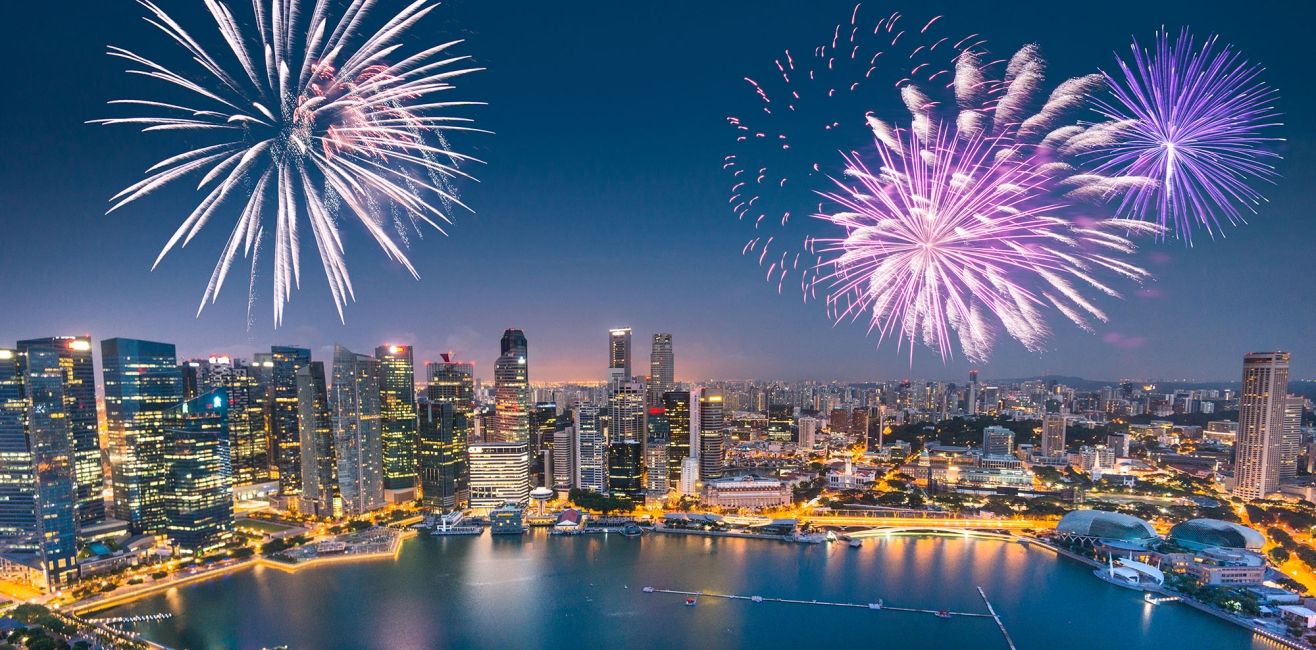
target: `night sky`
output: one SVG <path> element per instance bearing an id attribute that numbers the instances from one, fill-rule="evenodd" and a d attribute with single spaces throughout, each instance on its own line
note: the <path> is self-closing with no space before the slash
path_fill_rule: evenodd
<path id="1" fill-rule="evenodd" d="M 461 49 L 489 71 L 459 81 L 461 98 L 488 101 L 474 116 L 493 136 L 463 138 L 460 146 L 488 162 L 461 191 L 477 214 L 460 214 L 447 239 L 434 232 L 411 248 L 421 282 L 390 262 L 359 226 L 344 229 L 357 298 L 339 324 L 309 236 L 303 241 L 303 279 L 277 332 L 272 325 L 269 270 L 262 273 L 253 327 L 246 327 L 246 271 L 236 267 L 218 303 L 193 316 L 231 222 L 218 217 L 193 243 L 148 272 L 159 249 L 199 197 L 178 187 L 104 217 L 109 197 L 140 178 L 145 167 L 178 150 L 170 135 L 83 124 L 111 114 L 103 102 L 152 88 L 122 73 L 123 63 L 105 56 L 106 44 L 120 44 L 177 63 L 183 53 L 141 20 L 144 10 L 129 0 L 72 3 L 12 2 L 0 24 L 0 45 L 6 65 L 0 148 L 0 342 L 47 335 L 85 333 L 175 342 L 184 358 L 220 351 L 245 356 L 272 343 L 308 345 L 324 360 L 335 341 L 365 353 L 384 341 L 413 343 L 420 362 L 450 348 L 488 377 L 503 328 L 520 327 L 530 340 L 531 380 L 602 379 L 608 327 L 634 327 L 637 367 L 647 363 L 650 333 L 674 333 L 678 378 L 885 379 L 909 376 L 961 380 L 969 366 L 918 348 L 912 370 L 906 354 L 866 336 L 862 324 L 832 325 L 819 307 L 767 285 L 754 261 L 740 256 L 747 232 L 728 212 L 721 162 L 733 140 L 724 118 L 747 98 L 742 76 L 764 70 L 783 47 L 811 47 L 849 17 L 852 2 L 501 2 L 457 0 L 441 8 L 412 35 L 419 44 L 466 37 Z M 1134 35 L 1147 39 L 1161 24 L 1220 34 L 1267 68 L 1265 79 L 1280 90 L 1285 156 L 1269 205 L 1222 240 L 1199 239 L 1190 251 L 1178 243 L 1149 244 L 1156 281 L 1144 294 L 1102 303 L 1111 319 L 1094 336 L 1059 321 L 1048 352 L 1036 355 L 1005 339 L 982 370 L 986 378 L 1056 373 L 1096 378 L 1237 379 L 1244 351 L 1278 349 L 1294 352 L 1294 378 L 1316 377 L 1316 297 L 1313 290 L 1316 187 L 1316 123 L 1310 54 L 1316 2 L 1148 2 L 889 3 L 920 19 L 941 13 L 952 32 L 980 32 L 998 54 L 1035 40 L 1049 57 L 1053 80 L 1110 65 Z M 199 2 L 163 0 L 159 3 L 199 34 L 210 26 Z"/>

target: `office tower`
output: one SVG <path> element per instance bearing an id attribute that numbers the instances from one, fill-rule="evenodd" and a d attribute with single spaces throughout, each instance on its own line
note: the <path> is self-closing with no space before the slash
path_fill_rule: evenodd
<path id="1" fill-rule="evenodd" d="M 969 415 L 976 415 L 978 411 L 979 395 L 980 389 L 978 381 L 978 370 L 971 370 L 969 374 L 969 382 L 967 390 L 965 411 Z"/>
<path id="2" fill-rule="evenodd" d="M 983 455 L 990 455 L 1001 456 L 1013 454 L 1014 436 L 1013 431 L 1007 428 L 993 425 L 984 428 L 983 435 L 982 451 Z"/>
<path id="3" fill-rule="evenodd" d="M 579 445 L 576 435 L 576 428 L 574 424 L 557 430 L 553 433 L 552 446 L 553 461 L 552 486 L 555 490 L 566 491 L 576 487 Z"/>
<path id="4" fill-rule="evenodd" d="M 800 417 L 798 420 L 798 429 L 799 447 L 804 450 L 812 450 L 816 444 L 817 433 L 821 423 L 819 419 L 812 417 Z"/>
<path id="5" fill-rule="evenodd" d="M 301 475 L 300 509 L 305 513 L 320 517 L 338 518 L 343 515 L 343 504 L 339 490 L 335 434 L 330 413 L 326 376 L 323 362 L 313 361 L 298 369 L 296 375 Z"/>
<path id="6" fill-rule="evenodd" d="M 576 484 L 579 488 L 601 493 L 607 490 L 607 443 L 601 420 L 601 409 L 593 403 L 577 403 L 573 414 L 578 444 Z"/>
<path id="7" fill-rule="evenodd" d="M 536 402 L 533 407 L 530 414 L 531 440 L 530 449 L 533 457 L 538 457 L 552 441 L 552 436 L 557 427 L 557 402 Z"/>
<path id="8" fill-rule="evenodd" d="M 675 389 L 674 370 L 674 354 L 672 342 L 672 335 L 668 333 L 654 333 L 652 340 L 652 347 L 650 365 L 649 392 L 648 407 L 658 407 L 663 406 L 662 401 L 664 394 Z"/>
<path id="9" fill-rule="evenodd" d="M 199 389 L 202 384 L 201 375 L 201 361 L 196 359 L 186 361 L 180 364 L 179 367 L 183 389 L 183 396 L 185 400 L 191 400 L 196 398 L 200 394 Z"/>
<path id="10" fill-rule="evenodd" d="M 849 433 L 849 428 L 850 414 L 848 410 L 841 408 L 831 409 L 829 416 L 829 428 L 832 433 L 844 434 Z"/>
<path id="11" fill-rule="evenodd" d="M 1239 425 L 1235 450 L 1235 495 L 1247 499 L 1263 498 L 1278 489 L 1279 471 L 1283 449 L 1284 408 L 1287 390 L 1290 355 L 1285 352 L 1247 353 L 1244 358 L 1242 387 L 1239 398 Z"/>
<path id="12" fill-rule="evenodd" d="M 465 507 L 469 499 L 469 472 L 467 448 L 473 437 L 476 424 L 475 406 L 475 390 L 473 364 L 454 360 L 450 354 L 443 353 L 439 362 L 427 363 L 427 377 L 426 396 L 431 404 L 449 404 L 453 408 L 451 462 L 446 466 L 452 474 L 457 507 Z"/>
<path id="13" fill-rule="evenodd" d="M 1286 395 L 1283 399 L 1283 421 L 1281 439 L 1281 452 L 1279 470 L 1279 480 L 1283 481 L 1295 479 L 1302 438 L 1301 426 L 1303 409 L 1305 402 L 1305 397 L 1294 395 Z"/>
<path id="14" fill-rule="evenodd" d="M 882 448 L 884 444 L 884 436 L 886 432 L 885 406 L 879 405 L 875 407 L 866 407 L 862 410 L 866 413 L 865 424 L 866 435 L 865 438 L 865 444 L 867 449 L 876 450 Z M 872 411 L 876 411 L 876 416 L 873 415 Z"/>
<path id="15" fill-rule="evenodd" d="M 669 431 L 669 442 L 667 451 L 670 484 L 675 485 L 680 481 L 682 462 L 692 454 L 690 391 L 669 391 L 662 395 L 662 406 Z"/>
<path id="16" fill-rule="evenodd" d="M 204 554 L 227 545 L 234 538 L 233 480 L 230 449 L 228 392 L 223 388 L 216 388 L 167 410 L 164 415 L 166 438 L 164 457 L 168 469 L 164 500 L 166 523 L 166 533 L 172 544 L 185 554 Z"/>
<path id="17" fill-rule="evenodd" d="M 870 412 L 868 407 L 860 407 L 855 409 L 850 413 L 849 433 L 859 437 L 861 441 L 867 444 L 870 431 Z"/>
<path id="18" fill-rule="evenodd" d="M 528 476 L 529 460 L 528 443 L 523 441 L 506 443 L 478 443 L 469 445 L 470 491 L 470 508 L 478 511 L 487 512 L 509 502 L 521 506 L 527 505 L 530 490 Z"/>
<path id="19" fill-rule="evenodd" d="M 102 494 L 105 482 L 99 438 L 99 420 L 96 403 L 95 378 L 90 337 L 84 336 L 64 336 L 21 341 L 17 343 L 17 358 L 20 363 L 38 348 L 56 356 L 62 376 L 63 408 L 72 440 L 73 467 L 76 490 L 76 515 L 80 526 L 102 522 L 106 517 L 105 503 Z"/>
<path id="20" fill-rule="evenodd" d="M 380 362 L 374 357 L 354 353 L 337 344 L 335 348 L 329 401 L 338 475 L 339 493 L 342 498 L 344 513 L 356 516 L 385 506 L 384 494 L 380 404 Z"/>
<path id="21" fill-rule="evenodd" d="M 695 457 L 688 457 L 682 461 L 681 466 L 680 478 L 677 484 L 677 490 L 678 494 L 683 496 L 687 495 L 694 496 L 699 496 L 699 459 Z"/>
<path id="22" fill-rule="evenodd" d="M 242 360 L 216 354 L 208 358 L 183 364 L 185 395 L 187 391 L 188 369 L 194 362 L 198 371 L 197 394 L 224 387 L 228 394 L 228 415 L 231 461 L 234 485 L 246 485 L 268 481 L 270 473 L 269 444 L 265 423 L 265 394 L 254 367 L 244 364 Z"/>
<path id="23" fill-rule="evenodd" d="M 609 330 L 609 370 L 615 369 L 622 378 L 626 379 L 633 378 L 631 360 L 631 328 L 619 328 Z"/>
<path id="24" fill-rule="evenodd" d="M 466 471 L 466 444 L 461 432 L 466 429 L 465 415 L 459 412 L 451 402 L 433 401 L 424 396 L 418 403 L 419 424 L 418 428 L 417 467 L 423 506 L 443 511 L 449 511 L 464 508 L 469 498 Z"/>
<path id="25" fill-rule="evenodd" d="M 528 346 L 526 338 L 520 329 L 507 329 L 501 340 L 501 353 L 495 364 L 494 374 L 495 384 L 495 419 L 492 434 L 486 433 L 484 439 L 495 442 L 515 442 L 528 443 L 530 437 L 529 413 L 530 407 L 528 373 Z"/>
<path id="26" fill-rule="evenodd" d="M 671 484 L 670 475 L 670 462 L 668 454 L 671 436 L 669 423 L 663 407 L 649 408 L 647 422 L 647 435 L 644 447 L 645 488 L 646 496 L 653 498 L 662 498 L 668 493 Z"/>
<path id="27" fill-rule="evenodd" d="M 608 433 L 609 442 L 629 441 L 634 442 L 642 441 L 645 434 L 645 406 L 646 394 L 643 381 L 635 380 L 612 381 L 609 388 L 608 407 L 609 428 Z"/>
<path id="28" fill-rule="evenodd" d="M 35 554 L 48 585 L 59 586 L 76 580 L 78 573 L 76 537 L 78 528 L 74 452 L 69 418 L 65 408 L 73 403 L 65 394 L 65 367 L 57 351 L 37 345 L 24 353 L 7 349 L 0 350 L 0 452 L 0 467 L 5 471 L 0 477 L 0 533 L 0 546 L 9 551 Z"/>
<path id="29" fill-rule="evenodd" d="M 156 534 L 165 532 L 164 490 L 167 478 L 164 450 L 165 441 L 164 420 L 165 412 L 182 402 L 182 383 L 173 344 L 117 338 L 102 341 L 103 384 L 116 517 L 127 522 L 133 534 Z"/>
<path id="30" fill-rule="evenodd" d="M 608 493 L 614 496 L 625 496 L 642 503 L 644 495 L 643 468 L 643 454 L 642 445 L 639 441 L 625 440 L 608 444 Z"/>
<path id="31" fill-rule="evenodd" d="M 414 367 L 412 345 L 387 345 L 377 347 L 375 353 L 379 366 L 380 403 L 384 483 L 384 490 L 406 490 L 416 487 L 416 448 L 417 422 Z"/>
<path id="32" fill-rule="evenodd" d="M 270 360 L 273 364 L 269 375 L 270 425 L 270 445 L 272 452 L 272 468 L 279 481 L 281 495 L 292 496 L 300 493 L 301 463 L 296 372 L 311 362 L 311 350 L 296 347 L 274 346 L 271 350 Z"/>
<path id="33" fill-rule="evenodd" d="M 792 406 L 785 404 L 771 404 L 768 409 L 767 435 L 769 440 L 781 442 L 791 442 L 793 437 L 792 428 L 794 416 Z"/>
<path id="34" fill-rule="evenodd" d="M 1041 445 L 1041 454 L 1045 457 L 1055 457 L 1064 455 L 1066 451 L 1066 416 L 1061 413 L 1047 413 L 1043 420 L 1043 431 Z"/>
<path id="35" fill-rule="evenodd" d="M 723 396 L 721 392 L 705 388 L 702 391 L 699 402 L 700 417 L 699 441 L 700 479 L 707 480 L 723 477 L 723 446 L 722 431 L 725 424 L 723 410 Z"/>

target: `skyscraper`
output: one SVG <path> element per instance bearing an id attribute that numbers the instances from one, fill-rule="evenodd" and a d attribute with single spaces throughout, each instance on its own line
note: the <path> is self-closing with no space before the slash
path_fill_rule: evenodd
<path id="1" fill-rule="evenodd" d="M 164 491 L 167 479 L 167 468 L 164 456 L 165 438 L 164 421 L 166 412 L 182 402 L 183 389 L 174 346 L 170 344 L 119 338 L 102 341 L 103 382 L 116 516 L 125 521 L 134 534 L 157 534 L 165 531 Z"/>
<path id="2" fill-rule="evenodd" d="M 281 346 L 273 346 L 270 358 L 272 365 L 269 390 L 270 412 L 269 418 L 273 469 L 280 483 L 280 493 L 287 496 L 300 494 L 301 465 L 296 372 L 311 362 L 311 353 L 309 349 Z"/>
<path id="3" fill-rule="evenodd" d="M 699 478 L 705 481 L 722 477 L 724 461 L 723 446 L 723 429 L 725 425 L 723 405 L 723 397 L 722 392 L 704 388 L 699 399 L 700 410 L 699 447 Z"/>
<path id="4" fill-rule="evenodd" d="M 645 406 L 646 394 L 643 381 L 635 380 L 612 381 L 609 388 L 608 407 L 609 428 L 608 435 L 609 442 L 632 441 L 642 441 L 645 434 Z"/>
<path id="5" fill-rule="evenodd" d="M 233 484 L 229 427 L 229 406 L 227 389 L 217 388 L 167 410 L 164 415 L 164 425 L 167 433 L 164 456 L 168 469 L 164 500 L 166 521 L 166 533 L 173 544 L 185 554 L 202 554 L 221 548 L 230 542 L 234 537 Z"/>
<path id="6" fill-rule="evenodd" d="M 36 346 L 23 355 L 13 350 L 0 349 L 0 465 L 5 471 L 0 477 L 0 494 L 6 498 L 0 505 L 0 544 L 7 550 L 36 553 L 48 585 L 65 585 L 78 577 L 76 537 L 78 527 L 72 438 L 65 406 L 71 402 L 64 395 L 65 375 L 59 354 L 47 348 Z"/>
<path id="7" fill-rule="evenodd" d="M 416 487 L 416 447 L 417 421 L 415 387 L 415 378 L 412 347 L 408 345 L 387 345 L 377 347 L 375 353 L 380 369 L 379 379 L 384 483 L 384 490 L 406 490 Z"/>
<path id="8" fill-rule="evenodd" d="M 1044 416 L 1043 425 L 1043 432 L 1041 444 L 1041 452 L 1043 457 L 1052 457 L 1061 456 L 1066 453 L 1066 416 L 1061 413 L 1049 413 Z"/>
<path id="9" fill-rule="evenodd" d="M 692 442 L 690 396 L 690 391 L 670 391 L 663 394 L 662 404 L 669 432 L 668 456 L 669 482 L 673 486 L 680 482 L 682 462 L 691 456 L 691 446 Z"/>
<path id="10" fill-rule="evenodd" d="M 615 496 L 625 496 L 642 504 L 644 495 L 643 468 L 643 455 L 642 444 L 638 441 L 620 441 L 608 444 L 608 493 Z"/>
<path id="11" fill-rule="evenodd" d="M 630 328 L 618 328 L 609 330 L 609 369 L 617 369 L 621 377 L 626 379 L 633 378 L 631 360 L 631 343 L 632 333 Z"/>
<path id="12" fill-rule="evenodd" d="M 531 430 L 531 441 L 530 450 L 533 457 L 538 457 L 547 447 L 551 443 L 553 433 L 556 429 L 557 421 L 557 404 L 553 402 L 536 402 L 533 407 L 530 414 Z"/>
<path id="13" fill-rule="evenodd" d="M 978 370 L 970 370 L 966 398 L 966 405 L 965 410 L 968 415 L 976 415 L 978 411 L 979 395 L 980 389 L 978 381 Z"/>
<path id="14" fill-rule="evenodd" d="M 1282 440 L 1282 447 L 1279 471 L 1279 479 L 1282 481 L 1295 479 L 1302 438 L 1301 424 L 1305 398 L 1299 395 L 1286 395 L 1283 401 L 1284 417 Z"/>
<path id="15" fill-rule="evenodd" d="M 419 425 L 418 429 L 417 468 L 423 503 L 426 507 L 447 511 L 464 507 L 469 499 L 466 472 L 466 441 L 459 437 L 466 427 L 465 416 L 457 411 L 451 402 L 433 401 L 424 396 L 418 403 Z"/>
<path id="16" fill-rule="evenodd" d="M 523 506 L 528 502 L 529 495 L 528 454 L 528 443 L 522 442 L 470 444 L 469 449 L 470 475 L 470 509 L 486 512 L 509 502 Z"/>
<path id="17" fill-rule="evenodd" d="M 355 353 L 336 345 L 334 354 L 333 377 L 329 400 L 337 466 L 339 489 L 345 513 L 356 516 L 385 506 L 384 494 L 380 404 L 380 363 L 375 357 Z"/>
<path id="18" fill-rule="evenodd" d="M 72 439 L 73 467 L 76 490 L 76 512 L 79 525 L 94 524 L 107 518 L 103 497 L 104 477 L 99 439 L 99 420 L 97 412 L 91 338 L 84 336 L 62 336 L 20 341 L 16 344 L 19 362 L 31 355 L 34 350 L 41 349 L 56 356 L 62 376 L 63 410 L 68 420 L 69 433 Z"/>
<path id="19" fill-rule="evenodd" d="M 993 425 L 984 428 L 983 435 L 982 451 L 983 455 L 1005 456 L 1013 454 L 1014 438 L 1014 432 L 1007 428 Z"/>
<path id="20" fill-rule="evenodd" d="M 580 402 L 575 407 L 573 417 L 578 445 L 576 486 L 582 489 L 603 493 L 607 487 L 607 444 L 601 421 L 601 409 L 596 405 L 586 402 Z"/>
<path id="21" fill-rule="evenodd" d="M 495 364 L 494 374 L 495 386 L 495 425 L 492 435 L 485 434 L 487 440 L 498 442 L 524 442 L 528 444 L 530 427 L 529 418 L 530 403 L 528 373 L 528 343 L 523 333 L 517 329 L 508 329 L 503 335 L 500 348 L 501 353 Z"/>
<path id="22" fill-rule="evenodd" d="M 661 407 L 664 394 L 675 389 L 674 372 L 674 354 L 672 342 L 672 335 L 668 333 L 655 333 L 652 338 L 652 347 L 650 363 L 649 396 L 648 407 Z"/>
<path id="23" fill-rule="evenodd" d="M 559 491 L 566 491 L 576 487 L 579 445 L 576 435 L 576 429 L 575 424 L 558 429 L 554 432 L 552 445 L 553 457 L 553 464 L 552 487 Z"/>
<path id="24" fill-rule="evenodd" d="M 330 413 L 326 376 L 323 362 L 313 361 L 298 369 L 296 375 L 298 405 L 299 443 L 301 466 L 301 479 L 300 506 L 303 512 L 321 517 L 340 517 L 343 513 L 343 504 L 339 490 L 335 436 Z"/>
<path id="25" fill-rule="evenodd" d="M 1239 425 L 1236 443 L 1235 481 L 1234 494 L 1245 499 L 1262 498 L 1278 489 L 1279 470 L 1283 448 L 1284 404 L 1287 390 L 1290 355 L 1285 352 L 1247 353 L 1244 358 L 1242 386 L 1239 399 Z"/>
<path id="26" fill-rule="evenodd" d="M 228 393 L 228 420 L 234 485 L 246 485 L 268 481 L 270 473 L 269 442 L 265 425 L 265 394 L 254 368 L 237 359 L 228 356 L 216 355 L 199 362 L 198 394 L 223 387 Z M 187 380 L 185 371 L 185 393 Z"/>
<path id="27" fill-rule="evenodd" d="M 450 449 L 430 450 L 440 452 L 439 456 L 429 460 L 439 462 L 442 468 L 438 479 L 452 481 L 456 507 L 463 507 L 469 502 L 469 469 L 467 448 L 472 440 L 475 425 L 473 364 L 454 360 L 450 354 L 443 353 L 440 362 L 428 362 L 426 395 L 431 405 L 440 404 L 450 405 L 453 413 L 451 422 L 453 429 Z M 430 444 L 444 444 L 434 442 L 432 437 L 437 435 L 441 440 L 446 433 L 441 429 L 429 431 Z M 446 421 L 439 421 L 437 425 L 442 426 Z M 421 445 L 427 444 L 422 437 Z M 445 494 L 439 499 L 448 499 Z"/>
<path id="28" fill-rule="evenodd" d="M 647 433 L 644 448 L 645 488 L 646 497 L 652 499 L 660 499 L 666 495 L 672 483 L 670 479 L 670 463 L 668 454 L 671 436 L 669 423 L 664 409 L 660 407 L 649 408 L 647 420 Z"/>

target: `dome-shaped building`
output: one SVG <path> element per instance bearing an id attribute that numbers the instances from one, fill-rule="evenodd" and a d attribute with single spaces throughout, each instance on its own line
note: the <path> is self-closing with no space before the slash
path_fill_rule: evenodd
<path id="1" fill-rule="evenodd" d="M 1261 533 L 1251 528 L 1235 523 L 1219 520 L 1202 518 L 1190 520 L 1180 523 L 1171 528 L 1167 537 L 1176 544 L 1192 550 L 1200 550 L 1213 547 L 1241 549 L 1260 551 L 1264 545 L 1265 539 Z"/>
<path id="2" fill-rule="evenodd" d="M 1150 542 L 1158 537 L 1154 528 L 1147 522 L 1136 517 L 1120 513 L 1096 510 L 1076 510 L 1068 513 L 1057 523 L 1056 532 L 1059 536 L 1087 540 L 1117 540 L 1138 543 Z"/>

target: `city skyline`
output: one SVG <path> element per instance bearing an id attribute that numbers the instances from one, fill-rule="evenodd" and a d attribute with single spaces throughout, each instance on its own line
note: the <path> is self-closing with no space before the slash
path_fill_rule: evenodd
<path id="1" fill-rule="evenodd" d="M 412 242 L 420 283 L 359 243 L 355 280 L 369 289 L 346 307 L 346 326 L 338 323 L 323 279 L 308 279 L 289 305 L 285 327 L 274 331 L 265 301 L 259 302 L 249 331 L 241 286 L 195 319 L 195 303 L 213 260 L 208 255 L 174 255 L 155 273 L 147 272 L 173 208 L 187 204 L 188 192 L 163 192 L 159 202 L 103 218 L 107 198 L 159 153 L 128 134 L 86 126 L 122 82 L 102 46 L 143 34 L 136 6 L 98 7 L 69 16 L 22 6 L 3 47 L 57 64 L 16 71 L 18 84 L 34 85 L 69 68 L 88 72 L 78 83 L 49 83 L 50 102 L 9 105 L 14 120 L 32 128 L 8 132 L 0 194 L 12 198 L 9 236 L 0 243 L 7 278 L 16 284 L 44 281 L 65 298 L 57 304 L 37 291 L 13 296 L 11 315 L 0 324 L 0 340 L 18 340 L 55 333 L 172 341 L 185 359 L 217 352 L 248 358 L 271 343 L 297 343 L 328 359 L 335 343 L 366 351 L 383 342 L 415 346 L 417 364 L 448 351 L 475 362 L 477 376 L 491 378 L 488 334 L 517 326 L 536 339 L 536 381 L 591 379 L 605 367 L 595 331 L 632 327 L 641 366 L 650 333 L 671 331 L 683 358 L 677 379 L 749 378 L 870 380 L 905 376 L 955 380 L 972 366 L 959 355 L 947 365 L 920 349 L 911 368 L 907 356 L 866 336 L 861 324 L 831 325 L 818 304 L 802 305 L 797 296 L 775 294 L 753 262 L 738 256 L 744 231 L 726 212 L 724 182 L 717 169 L 725 140 L 725 114 L 744 98 L 743 75 L 769 67 L 777 46 L 806 46 L 848 15 L 852 2 L 807 8 L 779 2 L 749 15 L 738 6 L 678 7 L 655 15 L 638 8 L 620 8 L 606 20 L 528 7 L 513 21 L 479 2 L 445 4 L 448 20 L 433 27 L 446 36 L 469 37 L 470 52 L 489 74 L 469 79 L 469 94 L 491 101 L 478 119 L 498 135 L 476 143 L 482 182 L 461 188 L 478 213 L 458 220 L 449 238 L 429 237 Z M 1265 16 L 1187 2 L 1153 9 L 1126 2 L 1057 34 L 1028 12 L 984 32 L 995 51 L 1006 52 L 1037 38 L 1059 77 L 1109 63 L 1131 35 L 1145 36 L 1171 17 L 1204 33 L 1219 32 L 1266 68 L 1266 78 L 1280 90 L 1287 139 L 1281 182 L 1249 225 L 1228 229 L 1222 239 L 1199 238 L 1190 250 L 1173 241 L 1142 247 L 1158 280 L 1105 305 L 1111 320 L 1092 334 L 1058 323 L 1047 353 L 1034 354 L 1005 342 L 981 369 L 985 377 L 1067 376 L 1232 381 L 1235 372 L 1225 360 L 1250 351 L 1280 349 L 1294 353 L 1294 379 L 1316 377 L 1316 343 L 1301 326 L 1316 319 L 1316 304 L 1298 284 L 1273 279 L 1299 277 L 1316 222 L 1303 216 L 1310 201 L 1312 117 L 1304 110 L 1312 91 L 1289 81 L 1300 77 L 1296 39 L 1282 36 L 1302 19 L 1279 25 Z M 647 88 L 624 86 L 604 92 L 575 74 L 589 55 L 545 42 L 566 21 L 585 38 L 628 54 L 616 61 L 593 61 L 605 75 L 650 77 L 658 84 L 684 84 L 700 92 L 651 95 Z M 689 26 L 694 52 L 669 61 L 656 33 Z M 959 29 L 987 18 L 985 7 L 928 8 Z M 540 129 L 524 121 L 520 107 L 534 102 L 559 129 Z M 1287 304 L 1283 318 L 1245 319 L 1256 302 Z M 39 38 L 56 21 L 79 37 L 70 45 Z M 221 244 L 219 233 L 202 233 L 191 246 L 209 253 Z M 655 28 L 624 37 L 616 22 L 653 22 Z M 61 259 L 56 251 L 113 250 L 115 255 Z M 574 233 L 605 223 L 600 241 L 584 244 Z M 537 196 L 562 196 L 532 220 Z M 560 86 L 543 84 L 547 70 L 567 73 Z M 604 167 L 592 161 L 601 151 L 624 164 Z M 593 108 L 582 112 L 560 107 L 567 98 Z M 568 152 L 549 165 L 539 151 Z M 599 273 L 606 268 L 644 269 L 623 274 Z M 49 182 L 53 178 L 77 178 L 75 186 Z M 499 257 L 497 252 L 516 249 L 528 254 Z M 699 66 L 710 55 L 724 64 Z"/>

